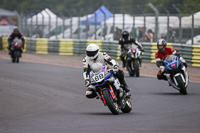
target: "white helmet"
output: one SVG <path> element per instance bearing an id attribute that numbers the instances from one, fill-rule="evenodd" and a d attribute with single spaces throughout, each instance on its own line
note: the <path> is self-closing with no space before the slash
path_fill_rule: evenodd
<path id="1" fill-rule="evenodd" d="M 86 53 L 88 57 L 92 60 L 95 60 L 93 59 L 97 58 L 99 51 L 99 46 L 97 44 L 91 43 L 93 44 L 89 44 L 86 49 Z"/>

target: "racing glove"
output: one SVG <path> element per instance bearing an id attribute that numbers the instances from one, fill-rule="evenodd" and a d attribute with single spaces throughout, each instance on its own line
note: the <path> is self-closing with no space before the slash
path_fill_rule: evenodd
<path id="1" fill-rule="evenodd" d="M 113 72 L 116 73 L 117 73 L 119 68 L 117 67 L 119 66 L 115 65 L 113 67 Z"/>
<path id="2" fill-rule="evenodd" d="M 86 79 L 85 82 L 85 87 L 87 87 L 91 84 L 90 83 L 89 79 Z"/>
<path id="3" fill-rule="evenodd" d="M 163 74 L 165 67 L 164 66 L 160 66 L 160 70 Z"/>

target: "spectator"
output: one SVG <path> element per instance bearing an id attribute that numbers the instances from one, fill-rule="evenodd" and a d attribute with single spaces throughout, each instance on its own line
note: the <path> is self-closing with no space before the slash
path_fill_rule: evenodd
<path id="1" fill-rule="evenodd" d="M 42 38 L 43 36 L 43 31 L 42 26 L 36 26 L 38 27 L 34 30 L 34 34 L 36 34 L 36 37 Z"/>
<path id="2" fill-rule="evenodd" d="M 174 43 L 176 39 L 176 31 L 174 31 L 172 27 L 169 26 L 168 28 L 169 32 L 168 34 L 169 36 L 169 42 L 170 42 Z"/>
<path id="3" fill-rule="evenodd" d="M 153 42 L 153 36 L 154 38 L 153 31 L 150 29 L 149 29 L 146 34 L 145 37 L 145 41 L 147 41 L 151 43 Z"/>
<path id="4" fill-rule="evenodd" d="M 117 27 L 115 29 L 114 36 L 114 40 L 119 40 L 120 39 L 122 30 Z"/>

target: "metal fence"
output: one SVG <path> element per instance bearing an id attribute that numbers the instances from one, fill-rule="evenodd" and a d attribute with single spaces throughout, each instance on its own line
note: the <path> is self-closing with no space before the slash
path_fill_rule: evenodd
<path id="1" fill-rule="evenodd" d="M 172 14 L 171 11 L 164 7 L 160 7 L 162 10 L 162 12 L 155 7 L 151 3 L 149 6 L 149 10 L 145 11 L 139 6 L 135 6 L 134 10 L 122 11 L 115 11 L 110 8 L 112 13 L 113 13 L 112 17 L 108 18 L 103 10 L 99 10 L 104 14 L 100 16 L 94 11 L 89 11 L 79 10 L 74 13 L 70 11 L 65 11 L 69 14 L 62 15 L 65 13 L 55 12 L 55 14 L 48 9 L 45 9 L 39 12 L 35 12 L 21 13 L 19 16 L 19 29 L 23 32 L 25 36 L 33 38 L 40 38 L 59 39 L 63 38 L 80 39 L 88 39 L 107 40 L 111 41 L 120 39 L 122 30 L 128 30 L 133 37 L 142 42 L 154 42 L 161 38 L 165 38 L 168 42 L 177 43 L 182 43 L 195 44 L 200 43 L 194 37 L 200 34 L 200 12 L 194 12 L 187 6 L 184 8 L 189 12 L 185 13 L 181 12 L 178 6 L 172 4 L 172 7 L 176 12 Z M 92 16 L 94 17 L 94 21 L 92 24 L 89 22 Z M 100 24 L 99 22 L 99 18 L 103 18 Z"/>
<path id="2" fill-rule="evenodd" d="M 55 39 L 55 40 L 44 38 L 26 38 L 25 49 L 24 47 L 24 52 L 41 54 L 56 53 L 60 55 L 85 55 L 85 50 L 88 44 L 92 43 L 96 43 L 100 47 L 100 51 L 103 51 L 109 53 L 109 54 L 112 58 L 116 58 L 119 59 L 120 57 L 120 50 L 119 45 L 117 41 L 110 41 L 92 40 L 88 40 L 80 39 L 82 40 L 74 39 Z M 180 51 L 181 56 L 186 60 L 187 64 L 191 66 L 200 67 L 200 52 L 199 54 L 200 49 L 200 45 L 187 45 L 175 43 L 168 43 L 168 47 L 173 47 L 171 48 L 178 50 L 176 51 Z M 150 62 L 154 63 L 156 62 L 155 58 L 155 54 L 157 50 L 157 46 L 156 43 L 148 43 L 144 42 L 142 44 L 145 50 L 144 55 L 143 53 L 142 58 L 143 62 Z M 7 47 L 8 46 L 7 37 L 6 37 L 1 38 L 0 36 L 0 50 L 8 50 Z"/>

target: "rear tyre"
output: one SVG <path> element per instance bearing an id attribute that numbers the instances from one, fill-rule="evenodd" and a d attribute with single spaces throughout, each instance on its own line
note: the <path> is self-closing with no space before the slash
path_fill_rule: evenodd
<path id="1" fill-rule="evenodd" d="M 177 82 L 180 89 L 180 93 L 184 94 L 182 95 L 187 95 L 187 91 L 185 85 L 185 84 L 182 80 L 181 76 L 177 76 L 179 77 L 176 77 Z"/>
<path id="2" fill-rule="evenodd" d="M 139 77 L 140 76 L 139 69 L 139 64 L 138 60 L 135 60 L 134 65 L 134 69 L 136 77 Z"/>
<path id="3" fill-rule="evenodd" d="M 115 115 L 119 114 L 119 110 L 120 112 L 117 102 L 114 102 L 110 93 L 109 90 L 105 90 L 102 92 L 107 105 L 111 112 Z"/>
<path id="4" fill-rule="evenodd" d="M 127 98 L 129 99 L 126 99 L 126 104 L 124 108 L 122 109 L 121 109 L 123 113 L 129 113 L 132 109 L 132 107 L 131 98 Z"/>

